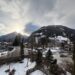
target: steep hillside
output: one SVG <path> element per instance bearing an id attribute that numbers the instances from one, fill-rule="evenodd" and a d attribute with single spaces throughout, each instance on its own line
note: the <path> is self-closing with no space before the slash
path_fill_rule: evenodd
<path id="1" fill-rule="evenodd" d="M 32 33 L 30 37 L 29 38 L 30 41 L 33 37 L 38 36 L 45 35 L 47 37 L 62 36 L 67 37 L 71 39 L 71 37 L 75 38 L 73 37 L 75 34 L 75 29 L 72 29 L 65 26 L 59 25 L 48 25 L 50 26 L 46 26 L 42 27 L 36 31 Z"/>
<path id="2" fill-rule="evenodd" d="M 14 32 L 13 33 L 5 34 L 7 35 L 0 36 L 0 40 L 1 42 L 4 41 L 13 41 L 18 34 L 19 33 Z M 20 34 L 22 38 L 27 39 L 27 36 L 22 35 Z"/>

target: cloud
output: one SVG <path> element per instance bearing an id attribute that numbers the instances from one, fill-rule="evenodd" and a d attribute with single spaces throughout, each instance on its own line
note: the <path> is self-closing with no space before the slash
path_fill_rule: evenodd
<path id="1" fill-rule="evenodd" d="M 57 21 L 59 21 L 59 23 L 65 26 L 67 26 L 71 28 L 74 28 L 75 30 L 75 25 L 74 27 L 75 21 L 75 9 L 74 11 L 75 4 L 75 0 L 70 1 L 72 0 L 61 0 L 63 1 L 58 0 L 57 4 L 56 5 L 55 11 L 58 15 L 58 17 L 56 17 Z"/>
<path id="2" fill-rule="evenodd" d="M 22 30 L 26 29 L 25 30 L 25 33 L 30 33 L 34 31 L 34 29 L 32 29 L 33 28 L 38 29 L 36 28 L 41 27 L 45 25 L 45 26 L 48 25 L 60 24 L 66 26 L 73 28 L 75 28 L 74 23 L 75 25 L 75 9 L 74 11 L 75 5 L 75 0 L 70 1 L 72 0 L 0 0 L 0 28 L 1 26 L 0 31 L 0 35 L 12 32 L 19 28 Z M 30 31 L 29 29 L 31 26 L 31 29 Z M 2 26 L 3 24 L 3 28 Z"/>
<path id="3" fill-rule="evenodd" d="M 68 15 L 62 19 L 65 21 L 62 23 L 69 27 L 75 29 L 75 14 L 69 14 L 71 15 Z"/>
<path id="4" fill-rule="evenodd" d="M 29 34 L 37 30 L 38 28 L 39 30 L 39 26 L 35 24 L 30 22 L 31 23 L 26 24 L 24 31 L 28 33 Z"/>
<path id="5" fill-rule="evenodd" d="M 49 12 L 54 8 L 56 1 L 57 0 L 30 0 L 30 6 L 29 11 L 31 12 L 31 16 L 36 17 L 41 17 L 45 14 Z"/>

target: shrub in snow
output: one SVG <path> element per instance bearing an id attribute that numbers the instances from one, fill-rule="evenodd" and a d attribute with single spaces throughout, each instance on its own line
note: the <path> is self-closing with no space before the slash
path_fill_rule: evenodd
<path id="1" fill-rule="evenodd" d="M 62 65 L 65 69 L 67 71 L 71 73 L 73 72 L 73 68 L 72 70 L 73 66 L 73 63 L 68 61 L 64 61 L 66 62 L 62 63 Z"/>
<path id="2" fill-rule="evenodd" d="M 51 64 L 50 68 L 50 72 L 55 75 L 66 75 L 66 72 L 56 64 Z"/>

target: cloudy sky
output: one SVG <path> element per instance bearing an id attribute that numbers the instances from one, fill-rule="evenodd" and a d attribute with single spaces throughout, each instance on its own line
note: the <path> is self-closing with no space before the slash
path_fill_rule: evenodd
<path id="1" fill-rule="evenodd" d="M 74 24 L 75 26 L 75 0 L 0 0 L 0 35 L 2 35 L 16 31 L 25 32 L 26 35 L 28 35 L 32 32 L 43 26 L 52 25 L 62 25 L 67 26 L 73 28 L 75 28 Z"/>

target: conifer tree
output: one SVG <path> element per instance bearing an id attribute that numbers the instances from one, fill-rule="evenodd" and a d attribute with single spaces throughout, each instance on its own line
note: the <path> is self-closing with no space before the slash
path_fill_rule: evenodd
<path id="1" fill-rule="evenodd" d="M 37 65 L 40 65 L 42 61 L 42 54 L 40 50 L 39 49 L 37 53 L 37 57 L 36 61 Z"/>
<path id="2" fill-rule="evenodd" d="M 24 49 L 23 38 L 22 41 L 20 45 L 20 49 L 21 49 L 20 53 L 21 55 L 21 59 L 25 58 L 24 57 Z"/>
<path id="3" fill-rule="evenodd" d="M 15 38 L 14 43 L 13 41 L 13 46 L 19 46 L 20 44 L 21 37 L 19 33 Z"/>
<path id="4" fill-rule="evenodd" d="M 49 63 L 53 60 L 53 56 L 51 55 L 53 55 L 50 49 L 49 49 L 46 55 L 46 59 Z"/>
<path id="5" fill-rule="evenodd" d="M 43 47 L 44 50 L 46 43 L 46 38 L 44 37 L 40 39 L 40 42 Z"/>

